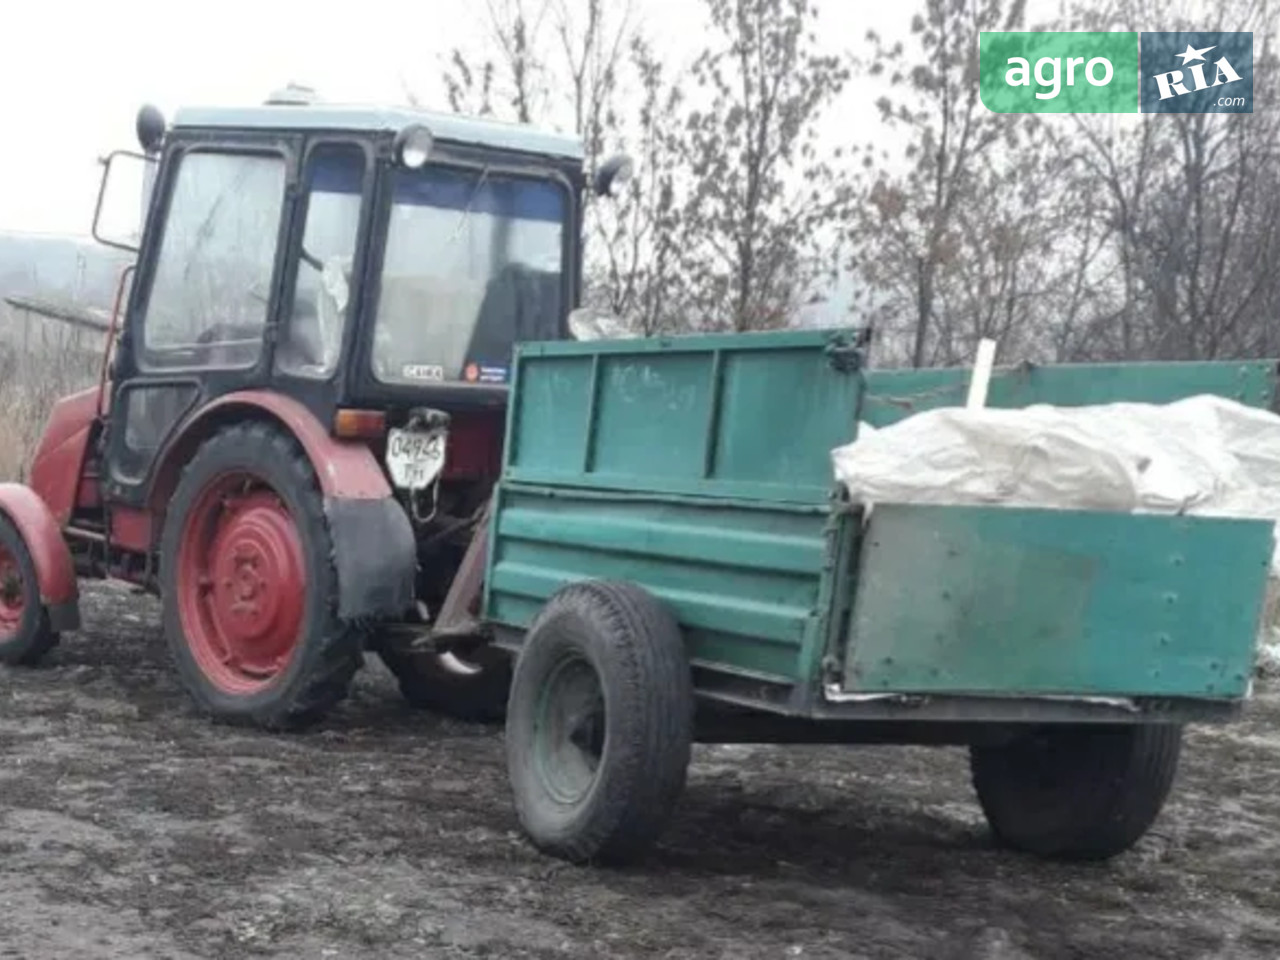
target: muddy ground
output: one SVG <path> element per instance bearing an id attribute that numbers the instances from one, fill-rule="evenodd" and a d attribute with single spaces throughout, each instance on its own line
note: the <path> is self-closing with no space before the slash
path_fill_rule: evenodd
<path id="1" fill-rule="evenodd" d="M 46 667 L 0 674 L 0 957 L 32 960 L 291 957 L 740 958 L 925 957 L 929 958 L 1280 957 L 1280 688 L 1263 689 L 1245 724 L 1192 734 L 1174 797 L 1155 829 L 1135 851 L 1104 867 L 1048 865 L 992 848 L 969 787 L 960 751 L 892 748 L 700 748 L 677 821 L 650 862 L 625 872 L 571 868 L 535 855 L 520 839 L 506 790 L 499 733 L 408 711 L 380 667 L 364 672 L 354 699 L 320 730 L 305 735 L 270 736 L 215 727 L 192 714 L 166 663 L 153 602 L 116 589 L 90 588 L 84 632 L 66 638 Z"/>

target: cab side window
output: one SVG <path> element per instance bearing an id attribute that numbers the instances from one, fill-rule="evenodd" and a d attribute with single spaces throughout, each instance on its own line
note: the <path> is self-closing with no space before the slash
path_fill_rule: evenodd
<path id="1" fill-rule="evenodd" d="M 352 281 L 364 187 L 365 155 L 359 147 L 349 144 L 323 144 L 308 155 L 306 174 L 306 218 L 289 318 L 276 357 L 277 368 L 286 373 L 326 380 L 336 369 L 351 301 Z"/>
<path id="2" fill-rule="evenodd" d="M 286 163 L 282 156 L 195 151 L 181 157 L 164 223 L 163 234 L 143 324 L 142 365 L 164 369 L 200 367 L 236 368 L 253 366 L 260 356 L 270 301 L 286 184 Z"/>

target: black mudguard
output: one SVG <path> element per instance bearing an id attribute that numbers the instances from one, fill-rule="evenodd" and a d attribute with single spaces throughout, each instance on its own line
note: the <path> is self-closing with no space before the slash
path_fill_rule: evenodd
<path id="1" fill-rule="evenodd" d="M 381 499 L 326 499 L 325 508 L 335 552 L 334 560 L 339 588 L 338 616 L 346 620 L 403 618 L 413 607 L 415 598 L 416 547 L 412 525 L 402 506 L 392 497 Z"/>

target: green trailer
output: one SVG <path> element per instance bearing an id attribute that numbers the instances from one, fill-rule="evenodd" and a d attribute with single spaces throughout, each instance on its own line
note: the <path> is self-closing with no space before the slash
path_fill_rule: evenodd
<path id="1" fill-rule="evenodd" d="M 836 330 L 523 345 L 516 358 L 503 466 L 489 524 L 483 614 L 499 643 L 518 654 L 506 721 L 509 772 L 520 823 L 537 847 L 568 860 L 618 862 L 639 855 L 656 839 L 682 790 L 693 742 L 967 744 L 978 798 L 996 837 L 1014 848 L 1061 858 L 1107 858 L 1132 846 L 1156 819 L 1174 778 L 1184 724 L 1235 718 L 1248 697 L 1273 538 L 1272 525 L 1262 521 L 1013 508 L 879 504 L 868 514 L 850 502 L 835 483 L 829 451 L 854 439 L 859 421 L 883 425 L 926 408 L 963 403 L 969 371 L 867 371 L 861 333 Z M 1173 400 L 1207 392 L 1268 408 L 1277 388 L 1274 362 L 999 368 L 990 383 L 991 406 Z"/>

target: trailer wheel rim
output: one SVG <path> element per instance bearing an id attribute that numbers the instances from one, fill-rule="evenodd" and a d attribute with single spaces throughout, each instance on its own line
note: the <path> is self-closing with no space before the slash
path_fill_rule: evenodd
<path id="1" fill-rule="evenodd" d="M 297 526 L 281 498 L 262 479 L 244 472 L 215 478 L 197 497 L 184 523 L 177 567 L 178 610 L 188 647 L 202 674 L 217 688 L 231 695 L 249 695 L 269 685 L 286 669 L 302 640 L 306 588 L 304 548 Z"/>
<path id="2" fill-rule="evenodd" d="M 6 640 L 17 634 L 21 626 L 26 605 L 25 584 L 17 559 L 7 547 L 0 545 L 0 640 Z"/>
<path id="3" fill-rule="evenodd" d="M 605 753 L 607 728 L 603 691 L 597 671 L 585 657 L 573 655 L 561 659 L 550 671 L 537 704 L 534 728 L 534 763 L 539 777 L 548 793 L 558 802 L 568 805 L 578 804 L 592 789 Z"/>

